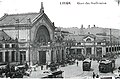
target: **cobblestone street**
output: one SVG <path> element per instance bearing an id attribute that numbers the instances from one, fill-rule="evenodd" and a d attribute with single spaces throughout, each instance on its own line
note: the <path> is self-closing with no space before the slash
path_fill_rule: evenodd
<path id="1" fill-rule="evenodd" d="M 99 73 L 99 71 L 98 67 L 99 63 L 96 61 L 92 61 L 91 71 L 83 71 L 82 68 L 82 61 L 79 61 L 79 65 L 77 66 L 76 62 L 74 65 L 68 65 L 64 67 L 60 67 L 59 70 L 65 71 L 63 73 L 63 77 L 66 78 L 78 78 L 76 77 L 80 78 L 78 77 L 84 78 L 88 77 L 92 78 L 93 72 L 95 72 L 95 74 L 99 74 L 101 76 L 113 76 L 115 75 L 110 72 L 111 73 Z M 44 76 L 45 73 L 43 74 L 44 71 L 49 71 L 45 69 L 47 67 L 44 66 L 44 70 L 41 70 L 40 67 L 41 66 L 39 66 L 36 71 L 32 71 L 32 72 L 30 76 L 30 78 L 42 78 L 40 77 Z M 116 61 L 116 67 L 117 69 L 120 65 L 120 61 L 119 63 L 120 59 L 120 58 L 117 58 Z M 118 71 L 116 70 L 114 70 L 114 73 Z"/>

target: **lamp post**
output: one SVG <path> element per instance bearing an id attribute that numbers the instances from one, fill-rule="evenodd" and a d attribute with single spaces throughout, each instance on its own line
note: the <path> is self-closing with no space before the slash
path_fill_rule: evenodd
<path id="1" fill-rule="evenodd" d="M 118 4 L 119 7 L 120 1 L 120 0 L 117 0 Z"/>
<path id="2" fill-rule="evenodd" d="M 18 56 L 19 58 L 18 54 L 19 56 L 18 52 L 19 54 L 19 19 L 17 19 L 16 21 L 18 28 L 17 26 L 17 31 L 18 33 L 16 41 L 17 41 L 16 54 L 16 62 L 20 61 L 19 60 Z"/>
<path id="3" fill-rule="evenodd" d="M 111 28 L 110 30 L 110 41 L 111 51 L 110 49 L 111 53 L 112 55 L 112 43 L 111 32 Z"/>
<path id="4" fill-rule="evenodd" d="M 29 23 L 29 29 L 28 27 L 29 31 L 29 42 L 28 40 L 29 44 L 29 66 L 31 61 L 30 60 L 30 55 L 31 49 L 30 48 L 31 36 L 31 19 L 29 18 L 27 19 Z"/>
<path id="5" fill-rule="evenodd" d="M 96 57 L 96 47 L 95 43 L 96 41 L 95 36 L 94 39 L 94 54 Z"/>

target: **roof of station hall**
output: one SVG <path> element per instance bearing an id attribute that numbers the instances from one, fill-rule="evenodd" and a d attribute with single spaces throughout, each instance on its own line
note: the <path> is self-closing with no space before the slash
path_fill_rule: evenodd
<path id="1" fill-rule="evenodd" d="M 84 38 L 89 37 L 87 36 L 94 38 L 95 37 L 96 38 L 96 42 L 100 42 L 101 40 L 101 42 L 105 40 L 108 41 L 110 41 L 110 36 L 108 35 L 105 36 L 101 35 L 96 35 L 90 34 L 80 35 L 70 34 L 66 36 L 65 36 L 64 40 L 69 40 L 67 39 L 72 40 L 76 40 L 76 42 L 82 42 Z M 115 36 L 111 36 L 112 40 L 118 40 Z"/>
<path id="2" fill-rule="evenodd" d="M 14 42 L 16 40 L 13 39 L 6 33 L 2 30 L 0 30 L 0 43 L 2 41 L 3 42 L 7 42 L 5 41 L 10 42 Z"/>
<path id="3" fill-rule="evenodd" d="M 15 25 L 17 20 L 19 19 L 19 24 L 28 24 L 28 19 L 30 19 L 32 21 L 36 19 L 36 18 L 42 14 L 39 13 L 23 13 L 19 14 L 4 14 L 4 16 L 0 18 L 0 26 L 9 25 Z"/>

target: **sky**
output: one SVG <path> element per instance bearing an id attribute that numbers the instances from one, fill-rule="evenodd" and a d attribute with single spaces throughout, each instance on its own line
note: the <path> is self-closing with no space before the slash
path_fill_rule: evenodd
<path id="1" fill-rule="evenodd" d="M 5 14 L 3 13 L 11 14 L 24 13 L 39 12 L 41 7 L 41 2 L 43 2 L 44 8 L 45 13 L 46 13 L 52 22 L 54 22 L 56 27 L 76 27 L 80 28 L 82 24 L 85 28 L 87 28 L 89 24 L 92 28 L 94 24 L 95 25 L 98 27 L 111 28 L 120 29 L 120 4 L 118 7 L 118 3 L 114 0 L 0 0 L 0 17 L 1 17 Z M 70 4 L 61 4 L 59 3 L 70 2 Z M 92 4 L 97 2 L 98 4 Z M 86 4 L 86 2 L 88 3 L 90 4 Z M 85 3 L 84 4 L 80 4 L 81 3 Z M 101 4 L 98 3 L 102 3 L 104 4 Z M 80 3 L 78 4 L 76 3 Z M 104 3 L 106 3 L 105 5 Z"/>

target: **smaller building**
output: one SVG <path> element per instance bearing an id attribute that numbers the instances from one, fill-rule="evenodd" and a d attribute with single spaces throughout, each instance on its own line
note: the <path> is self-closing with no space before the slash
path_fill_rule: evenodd
<path id="1" fill-rule="evenodd" d="M 7 62 L 15 63 L 17 60 L 16 56 L 17 54 L 16 50 L 17 52 L 17 39 L 13 39 L 6 34 L 3 30 L 0 30 L 0 63 L 9 63 Z"/>
<path id="2" fill-rule="evenodd" d="M 92 57 L 90 56 L 98 57 L 102 57 L 104 56 L 112 53 L 113 54 L 119 53 L 120 51 L 120 47 L 119 43 L 120 45 L 119 39 L 112 35 L 111 36 L 109 35 L 96 35 L 90 34 L 88 31 L 88 34 L 84 35 L 78 35 L 70 34 L 64 38 L 67 39 L 71 40 L 75 43 L 71 46 L 70 47 L 70 54 L 72 54 L 75 56 L 73 57 L 78 57 L 80 54 L 80 56 L 82 55 L 86 57 Z"/>

